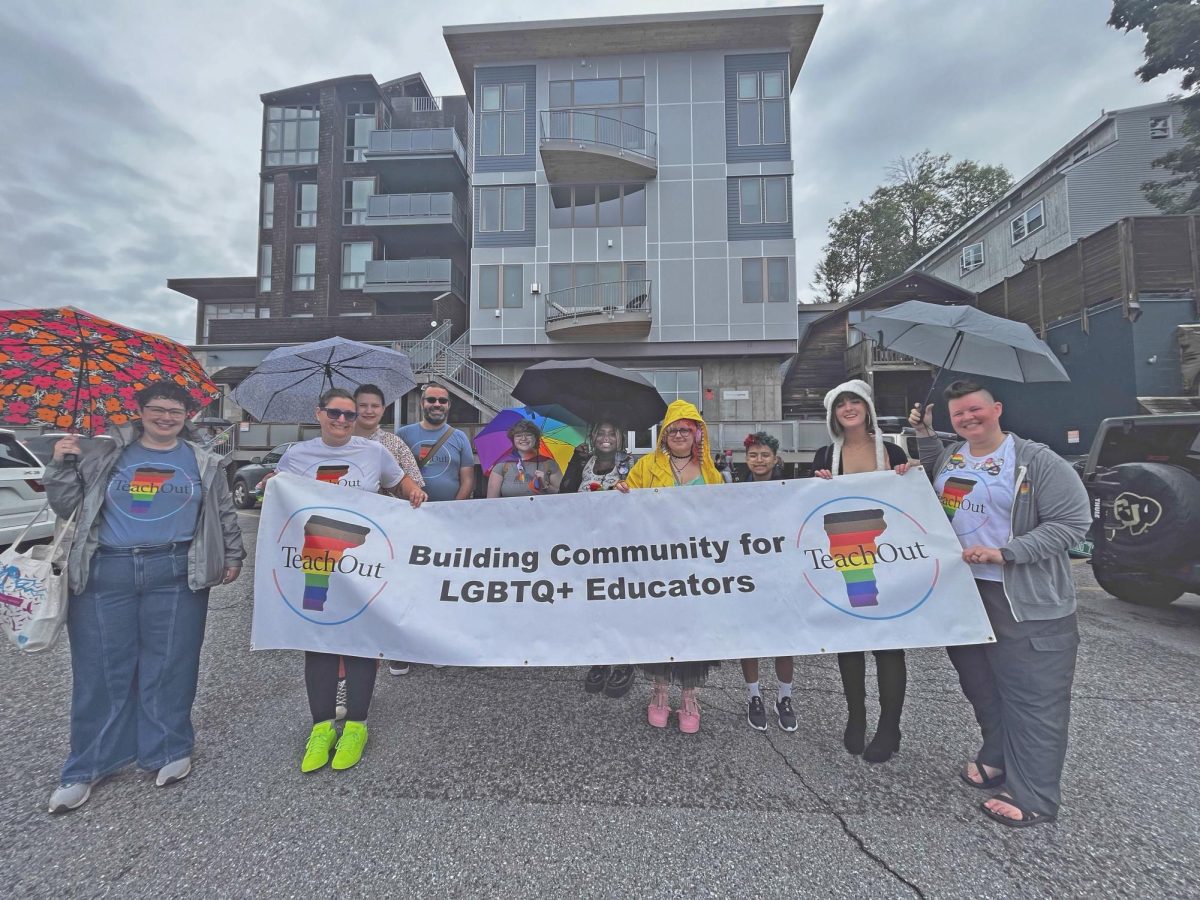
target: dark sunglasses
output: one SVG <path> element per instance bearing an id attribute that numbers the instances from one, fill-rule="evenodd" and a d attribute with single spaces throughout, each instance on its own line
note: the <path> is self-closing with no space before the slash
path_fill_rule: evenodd
<path id="1" fill-rule="evenodd" d="M 343 418 L 348 422 L 352 422 L 356 419 L 358 415 L 357 411 L 351 410 L 346 410 L 322 407 L 321 410 L 329 418 L 335 420 Z"/>
<path id="2" fill-rule="evenodd" d="M 428 404 L 443 405 L 449 405 L 450 401 L 450 398 L 432 397 L 425 397 L 422 401 Z"/>

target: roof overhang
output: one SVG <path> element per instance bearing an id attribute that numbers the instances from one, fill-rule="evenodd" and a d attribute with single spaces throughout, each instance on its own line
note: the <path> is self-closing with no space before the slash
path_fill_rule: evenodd
<path id="1" fill-rule="evenodd" d="M 474 95 L 473 76 L 475 67 L 551 58 L 608 56 L 700 50 L 788 50 L 790 54 L 790 82 L 793 87 L 823 13 L 821 4 L 770 8 L 482 24 L 443 27 L 444 38 L 468 97 Z"/>
<path id="2" fill-rule="evenodd" d="M 230 277 L 205 277 L 168 279 L 167 288 L 201 301 L 257 300 L 257 288 L 255 275 L 242 277 L 232 276 Z"/>

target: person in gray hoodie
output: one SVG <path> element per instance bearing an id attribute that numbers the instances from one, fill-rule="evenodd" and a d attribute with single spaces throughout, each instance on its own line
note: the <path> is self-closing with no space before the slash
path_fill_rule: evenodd
<path id="1" fill-rule="evenodd" d="M 1002 404 L 975 382 L 957 381 L 944 391 L 951 423 L 964 442 L 944 448 L 931 430 L 932 407 L 914 408 L 908 419 L 916 430 L 922 460 L 963 547 L 963 558 L 971 567 L 996 638 L 994 643 L 946 648 L 981 729 L 983 744 L 975 759 L 960 770 L 960 778 L 970 786 L 986 791 L 1004 785 L 1006 789 L 980 804 L 984 814 L 1009 828 L 1055 821 L 1061 804 L 1060 785 L 1067 744 L 1071 692 L 1079 640 L 1075 590 L 1067 550 L 1084 536 L 1092 521 L 1086 491 L 1072 467 L 1044 445 L 1001 430 Z"/>

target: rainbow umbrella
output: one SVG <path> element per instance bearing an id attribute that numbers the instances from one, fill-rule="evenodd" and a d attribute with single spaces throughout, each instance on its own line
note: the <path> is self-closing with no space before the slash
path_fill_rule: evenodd
<path id="1" fill-rule="evenodd" d="M 502 410 L 475 436 L 474 443 L 484 474 L 488 473 L 496 463 L 513 454 L 513 446 L 507 435 L 508 428 L 520 421 L 531 421 L 543 433 L 539 451 L 542 456 L 554 459 L 564 473 L 577 445 L 586 441 L 588 428 L 585 423 L 561 407 L 549 406 L 511 408 Z"/>

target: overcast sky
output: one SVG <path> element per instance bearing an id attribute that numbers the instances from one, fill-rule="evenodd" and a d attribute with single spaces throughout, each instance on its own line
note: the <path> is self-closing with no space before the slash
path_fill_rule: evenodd
<path id="1" fill-rule="evenodd" d="M 4 139 L 0 146 L 0 306 L 75 306 L 188 341 L 194 334 L 195 302 L 164 287 L 170 277 L 254 274 L 261 92 L 347 74 L 371 73 L 380 81 L 420 70 L 435 94 L 463 93 L 441 36 L 442 25 L 554 18 L 565 8 L 561 3 L 441 0 L 435 3 L 208 0 L 5 1 L 0 7 L 0 91 Z M 802 300 L 812 298 L 809 286 L 829 218 L 872 191 L 890 160 L 925 149 L 1007 166 L 1019 179 L 1107 109 L 1159 101 L 1178 88 L 1177 77 L 1142 85 L 1132 74 L 1141 61 L 1142 37 L 1106 27 L 1110 3 L 1096 0 L 830 0 L 792 97 L 797 251 Z M 603 15 L 733 8 L 735 3 L 608 0 Z"/>

